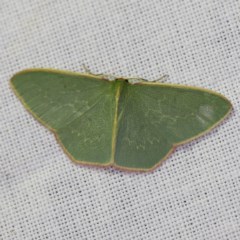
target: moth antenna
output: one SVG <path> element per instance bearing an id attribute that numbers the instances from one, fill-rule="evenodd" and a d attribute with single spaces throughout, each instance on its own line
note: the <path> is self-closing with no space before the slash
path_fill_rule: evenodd
<path id="1" fill-rule="evenodd" d="M 97 76 L 98 76 L 104 79 L 108 79 L 109 81 L 113 81 L 118 78 L 119 77 L 117 77 L 113 75 L 101 73 L 93 73 L 90 69 L 89 67 L 84 64 L 82 65 L 83 67 L 85 72 L 92 75 Z"/>

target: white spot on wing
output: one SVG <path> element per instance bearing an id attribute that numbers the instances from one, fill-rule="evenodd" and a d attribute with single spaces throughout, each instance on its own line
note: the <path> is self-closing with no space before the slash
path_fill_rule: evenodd
<path id="1" fill-rule="evenodd" d="M 208 105 L 202 105 L 204 106 L 200 106 L 199 111 L 199 115 L 203 116 L 204 117 L 208 120 L 209 120 L 213 119 L 214 115 L 214 111 L 212 106 Z"/>

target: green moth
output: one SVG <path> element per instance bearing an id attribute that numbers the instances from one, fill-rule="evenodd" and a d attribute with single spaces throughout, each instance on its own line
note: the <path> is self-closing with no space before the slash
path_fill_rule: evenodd
<path id="1" fill-rule="evenodd" d="M 232 107 L 230 102 L 223 96 L 215 92 L 196 87 L 143 81 L 136 83 L 131 82 L 129 78 L 120 78 L 110 81 L 102 75 L 97 75 L 86 73 L 77 73 L 46 69 L 30 69 L 19 72 L 11 78 L 11 86 L 24 105 L 32 114 L 38 120 L 53 132 L 66 153 L 75 162 L 89 165 L 110 166 L 132 171 L 149 171 L 165 160 L 176 146 L 190 141 L 206 133 L 222 121 L 228 114 Z"/>

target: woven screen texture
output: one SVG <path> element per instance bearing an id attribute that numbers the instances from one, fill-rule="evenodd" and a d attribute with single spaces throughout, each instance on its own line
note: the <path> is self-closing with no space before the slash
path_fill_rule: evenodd
<path id="1" fill-rule="evenodd" d="M 0 0 L 0 240 L 24 239 L 28 240 L 65 239 L 82 240 L 97 239 L 152 240 L 157 239 L 176 240 L 181 239 L 240 240 L 240 27 L 240 2 L 236 0 L 183 0 L 179 1 L 167 0 L 63 0 Z M 26 110 L 10 89 L 9 80 L 15 72 L 28 68 L 52 68 L 82 72 L 84 63 L 92 72 L 126 76 L 139 76 L 150 81 L 158 78 L 164 74 L 170 75 L 168 82 L 207 88 L 222 93 L 233 103 L 233 111 L 225 121 L 209 133 L 185 145 L 181 146 L 159 167 L 151 173 L 128 173 L 111 168 L 105 169 L 76 165 L 66 156 L 51 132 L 37 122 Z"/>

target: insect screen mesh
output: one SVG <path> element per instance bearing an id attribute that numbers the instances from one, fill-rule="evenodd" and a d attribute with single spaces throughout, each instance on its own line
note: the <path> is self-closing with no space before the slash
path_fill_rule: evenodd
<path id="1" fill-rule="evenodd" d="M 0 186 L 0 239 L 110 239 L 152 239 L 221 239 L 238 240 L 240 235 L 240 128 L 239 123 L 240 115 L 240 58 L 239 1 L 212 0 L 186 1 L 132 0 L 128 1 L 86 0 L 51 1 L 25 0 L 21 1 L 1 0 L 0 15 Z M 178 148 L 161 167 L 150 173 L 126 173 L 112 169 L 101 169 L 79 166 L 71 162 L 57 143 L 53 135 L 27 112 L 10 89 L 9 80 L 14 73 L 25 68 L 42 67 L 83 71 L 83 64 L 88 65 L 93 72 L 130 76 L 138 76 L 152 80 L 158 78 L 163 74 L 170 75 L 169 82 L 204 87 L 217 91 L 225 95 L 233 104 L 234 110 L 227 120 L 208 134 L 190 143 Z"/>

